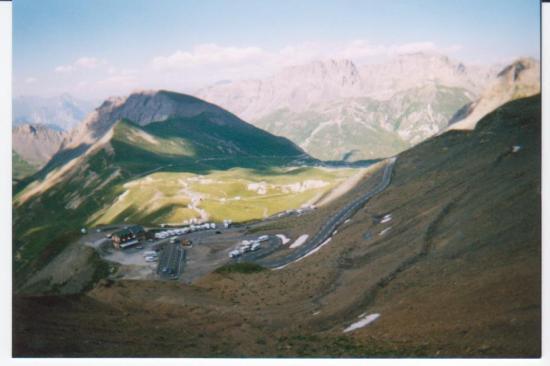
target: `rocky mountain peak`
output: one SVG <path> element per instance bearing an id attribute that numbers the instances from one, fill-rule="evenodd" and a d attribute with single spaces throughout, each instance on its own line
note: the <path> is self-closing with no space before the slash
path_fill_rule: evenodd
<path id="1" fill-rule="evenodd" d="M 328 60 L 318 60 L 302 65 L 285 67 L 281 71 L 275 78 L 298 81 L 306 80 L 325 81 L 335 81 L 340 84 L 344 83 L 348 84 L 356 84 L 360 82 L 360 77 L 359 72 L 355 64 L 350 59 L 330 59 Z"/>
<path id="2" fill-rule="evenodd" d="M 112 97 L 106 100 L 97 108 L 85 118 L 79 127 L 75 129 L 63 144 L 63 148 L 74 148 L 81 145 L 91 145 L 102 137 L 117 121 L 125 119 L 142 126 L 155 122 L 164 121 L 171 118 L 178 117 L 186 118 L 193 117 L 205 112 L 210 113 L 219 124 L 230 124 L 239 119 L 224 110 L 212 104 L 191 96 L 162 90 L 142 90 L 123 97 Z"/>
<path id="3" fill-rule="evenodd" d="M 42 125 L 23 124 L 12 128 L 12 148 L 17 153 L 25 160 L 36 166 L 40 166 L 49 160 L 52 155 L 57 151 L 60 146 L 62 141 L 67 133 L 55 130 L 46 126 Z"/>
<path id="4" fill-rule="evenodd" d="M 510 81 L 514 81 L 518 80 L 525 71 L 530 69 L 539 68 L 540 64 L 535 60 L 531 58 L 520 58 L 500 71 L 497 75 L 497 77 L 502 79 L 506 79 Z"/>
<path id="5" fill-rule="evenodd" d="M 449 128 L 454 129 L 474 129 L 479 121 L 486 115 L 509 101 L 534 95 L 540 92 L 540 64 L 537 60 L 530 58 L 520 58 L 503 68 L 496 75 L 492 81 L 482 93 L 478 99 L 471 103 L 462 107 L 449 121 Z"/>
<path id="6" fill-rule="evenodd" d="M 27 132 L 27 133 L 36 134 L 37 132 L 37 128 L 30 124 L 26 124 L 26 125 L 19 126 L 19 130 L 24 133 Z"/>

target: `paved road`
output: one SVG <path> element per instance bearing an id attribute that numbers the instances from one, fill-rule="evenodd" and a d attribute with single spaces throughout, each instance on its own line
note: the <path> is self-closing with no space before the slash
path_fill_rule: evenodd
<path id="1" fill-rule="evenodd" d="M 396 158 L 391 158 L 389 163 L 386 165 L 381 182 L 373 189 L 357 200 L 347 205 L 328 220 L 314 236 L 287 256 L 273 260 L 258 260 L 257 263 L 268 268 L 277 268 L 288 264 L 301 258 L 330 238 L 335 230 L 340 225 L 346 220 L 354 215 L 369 199 L 383 191 L 389 184 L 391 180 L 391 176 Z"/>
<path id="2" fill-rule="evenodd" d="M 245 253 L 237 258 L 236 261 L 241 262 L 250 262 L 257 261 L 262 258 L 267 256 L 279 249 L 282 245 L 282 241 L 278 237 L 274 235 L 270 235 L 268 240 L 261 243 L 261 247 L 257 251 Z"/>
<path id="3" fill-rule="evenodd" d="M 185 250 L 181 248 L 179 244 L 175 243 L 169 243 L 162 251 L 158 260 L 157 273 L 161 278 L 166 279 L 176 279 L 180 276 L 182 269 L 182 262 L 185 257 Z"/>

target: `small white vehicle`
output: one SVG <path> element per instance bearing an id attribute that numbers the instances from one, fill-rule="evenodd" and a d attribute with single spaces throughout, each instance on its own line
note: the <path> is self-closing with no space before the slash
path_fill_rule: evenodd
<path id="1" fill-rule="evenodd" d="M 268 240 L 269 238 L 269 236 L 267 235 L 263 235 L 261 236 L 257 239 L 257 240 L 261 242 L 264 241 Z"/>
<path id="2" fill-rule="evenodd" d="M 250 245 L 243 245 L 245 246 L 241 246 L 238 250 L 241 254 L 243 254 L 249 251 L 251 247 Z"/>
<path id="3" fill-rule="evenodd" d="M 157 261 L 157 257 L 147 256 L 146 258 L 145 256 L 145 261 L 148 262 L 155 262 Z"/>
<path id="4" fill-rule="evenodd" d="M 215 223 L 211 223 L 210 226 L 211 229 L 216 229 L 216 224 Z"/>
<path id="5" fill-rule="evenodd" d="M 261 245 L 259 242 L 255 242 L 254 245 L 253 243 L 250 249 L 251 251 L 255 251 L 259 249 L 260 249 Z"/>
<path id="6" fill-rule="evenodd" d="M 236 258 L 240 256 L 241 254 L 242 253 L 238 250 L 234 250 L 230 252 L 229 253 L 229 257 L 232 258 Z"/>

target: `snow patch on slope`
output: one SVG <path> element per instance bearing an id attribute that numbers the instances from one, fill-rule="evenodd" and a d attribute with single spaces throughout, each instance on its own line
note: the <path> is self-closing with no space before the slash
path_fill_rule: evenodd
<path id="1" fill-rule="evenodd" d="M 297 239 L 288 247 L 292 248 L 296 248 L 304 244 L 308 238 L 310 236 L 307 234 L 303 234 Z"/>
<path id="2" fill-rule="evenodd" d="M 280 239 L 283 245 L 287 244 L 290 240 L 291 239 L 287 238 L 284 234 L 277 234 L 276 236 Z"/>
<path id="3" fill-rule="evenodd" d="M 342 331 L 345 333 L 353 331 L 360 328 L 364 327 L 378 319 L 381 315 L 377 313 L 373 313 L 364 317 L 360 320 L 352 324 Z"/>

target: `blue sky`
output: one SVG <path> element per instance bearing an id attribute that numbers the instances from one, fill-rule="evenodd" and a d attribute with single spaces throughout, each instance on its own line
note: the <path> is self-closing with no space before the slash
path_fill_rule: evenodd
<path id="1" fill-rule="evenodd" d="M 83 97 L 101 98 L 111 94 L 122 94 L 136 88 L 163 87 L 187 91 L 218 80 L 265 76 L 288 64 L 302 63 L 317 58 L 350 58 L 359 63 L 377 62 L 400 52 L 419 51 L 444 53 L 453 58 L 472 63 L 507 61 L 519 56 L 538 56 L 540 31 L 539 4 L 538 0 L 411 0 L 403 1 L 333 0 L 270 1 L 220 0 L 148 0 L 64 0 L 15 0 L 13 6 L 14 94 L 48 95 L 67 92 Z"/>

